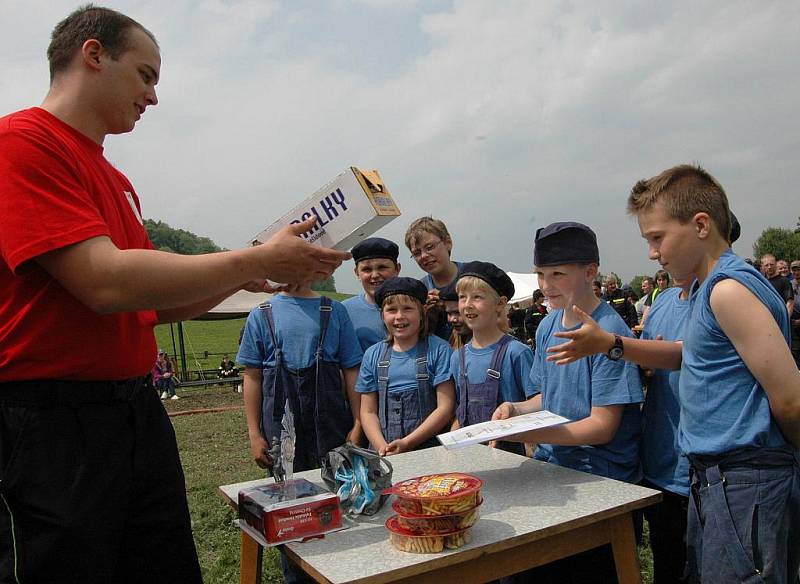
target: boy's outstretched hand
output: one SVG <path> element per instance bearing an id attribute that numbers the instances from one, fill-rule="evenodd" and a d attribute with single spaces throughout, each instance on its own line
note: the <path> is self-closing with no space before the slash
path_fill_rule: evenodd
<path id="1" fill-rule="evenodd" d="M 607 352 L 614 344 L 614 335 L 602 329 L 593 318 L 573 304 L 572 309 L 574 313 L 582 323 L 581 327 L 574 331 L 560 332 L 553 333 L 558 337 L 568 339 L 568 342 L 547 348 L 548 357 L 546 361 L 555 361 L 557 365 L 566 365 L 584 357 Z"/>

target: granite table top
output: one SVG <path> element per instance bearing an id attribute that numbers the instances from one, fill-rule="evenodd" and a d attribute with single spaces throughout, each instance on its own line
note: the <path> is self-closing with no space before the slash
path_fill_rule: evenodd
<path id="1" fill-rule="evenodd" d="M 286 545 L 290 551 L 332 583 L 382 582 L 469 560 L 488 552 L 512 548 L 626 513 L 653 504 L 661 498 L 658 491 L 545 463 L 481 445 L 477 445 L 450 451 L 440 447 L 395 455 L 389 459 L 394 467 L 393 482 L 425 474 L 459 471 L 475 475 L 484 481 L 480 518 L 472 529 L 472 542 L 459 549 L 430 554 L 416 554 L 399 551 L 392 547 L 384 523 L 393 512 L 389 501 L 372 517 L 357 517 L 346 530 L 328 534 L 325 538 Z M 220 493 L 235 507 L 240 489 L 268 482 L 271 478 L 221 486 Z M 294 475 L 322 485 L 320 474 L 318 470 Z"/>

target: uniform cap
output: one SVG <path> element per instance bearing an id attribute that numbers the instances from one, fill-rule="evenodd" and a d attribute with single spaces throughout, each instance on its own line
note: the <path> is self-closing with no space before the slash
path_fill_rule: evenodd
<path id="1" fill-rule="evenodd" d="M 730 210 L 730 232 L 729 239 L 731 244 L 738 240 L 741 234 L 741 226 L 737 218 L 734 213 Z"/>
<path id="2" fill-rule="evenodd" d="M 505 297 L 508 301 L 514 296 L 515 290 L 513 282 L 506 272 L 499 268 L 495 264 L 488 262 L 474 261 L 463 264 L 459 275 L 459 280 L 465 276 L 471 276 L 476 277 L 484 281 L 492 287 L 499 295 Z"/>
<path id="3" fill-rule="evenodd" d="M 375 292 L 375 300 L 379 307 L 382 307 L 385 300 L 390 296 L 400 294 L 409 296 L 418 300 L 423 304 L 427 301 L 428 291 L 424 284 L 417 279 L 406 277 L 395 277 L 387 280 L 380 285 Z"/>
<path id="4" fill-rule="evenodd" d="M 355 263 L 363 260 L 380 258 L 389 259 L 396 263 L 398 258 L 399 252 L 398 245 L 391 241 L 383 238 L 375 237 L 373 238 L 368 238 L 360 242 L 352 248 L 351 252 Z"/>
<path id="5" fill-rule="evenodd" d="M 599 263 L 599 252 L 595 233 L 586 225 L 576 222 L 557 222 L 537 230 L 534 243 L 534 265 L 538 267 L 576 263 Z"/>

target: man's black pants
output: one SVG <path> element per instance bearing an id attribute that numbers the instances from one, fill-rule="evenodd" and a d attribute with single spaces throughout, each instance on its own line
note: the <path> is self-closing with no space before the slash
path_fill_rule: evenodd
<path id="1" fill-rule="evenodd" d="M 0 583 L 28 584 L 72 582 L 89 583 L 202 582 L 190 525 L 184 479 L 173 428 L 149 381 L 139 379 L 122 382 L 69 382 L 49 381 L 0 384 Z"/>

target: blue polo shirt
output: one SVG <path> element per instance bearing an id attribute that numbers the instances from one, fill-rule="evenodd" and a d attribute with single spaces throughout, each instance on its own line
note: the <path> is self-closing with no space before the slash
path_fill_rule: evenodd
<path id="1" fill-rule="evenodd" d="M 291 369 L 302 369 L 313 365 L 320 334 L 320 297 L 304 298 L 279 294 L 270 299 L 278 342 L 282 349 L 285 365 Z M 323 360 L 339 363 L 342 368 L 351 368 L 359 365 L 363 355 L 359 342 L 347 311 L 341 303 L 331 300 L 332 310 L 323 348 Z M 275 349 L 261 309 L 257 307 L 249 313 L 236 361 L 249 367 L 262 368 L 275 366 Z"/>
<path id="2" fill-rule="evenodd" d="M 543 408 L 574 421 L 589 417 L 592 406 L 625 405 L 619 428 L 610 442 L 602 445 L 568 446 L 539 444 L 534 458 L 574 469 L 628 482 L 637 482 L 641 477 L 638 448 L 641 425 L 640 404 L 644 399 L 638 367 L 624 361 L 610 361 L 605 354 L 586 357 L 567 365 L 557 365 L 546 360 L 546 348 L 563 343 L 565 339 L 553 336 L 555 332 L 568 331 L 562 324 L 563 310 L 554 310 L 540 323 L 536 336 L 536 349 L 527 395 L 542 393 Z M 630 329 L 610 305 L 602 301 L 591 315 L 601 328 L 621 336 L 631 337 Z"/>
<path id="3" fill-rule="evenodd" d="M 375 303 L 371 303 L 367 301 L 365 293 L 363 291 L 360 295 L 354 296 L 343 301 L 342 305 L 346 308 L 356 332 L 362 351 L 379 342 L 386 339 L 387 333 L 381 314 L 380 308 Z"/>
<path id="4" fill-rule="evenodd" d="M 680 417 L 679 388 L 680 370 L 655 369 L 651 378 L 643 409 L 643 424 L 640 456 L 644 478 L 656 486 L 687 497 L 689 490 L 689 465 L 687 457 L 681 453 L 678 430 Z M 686 324 L 690 313 L 688 299 L 681 300 L 681 288 L 668 288 L 658 295 L 649 312 L 641 335 L 641 339 L 655 339 L 658 335 L 667 341 L 683 341 Z"/>

